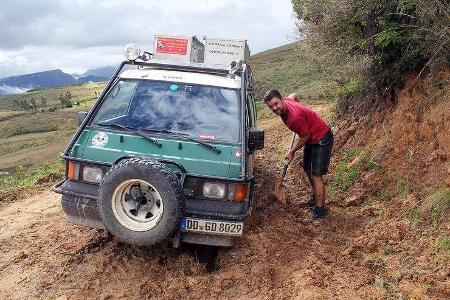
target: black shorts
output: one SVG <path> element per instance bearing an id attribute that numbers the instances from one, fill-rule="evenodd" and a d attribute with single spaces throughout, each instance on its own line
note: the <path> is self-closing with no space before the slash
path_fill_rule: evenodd
<path id="1" fill-rule="evenodd" d="M 303 167 L 306 172 L 309 172 L 313 175 L 323 175 L 327 174 L 331 156 L 334 141 L 334 137 L 332 132 L 330 129 L 325 136 L 314 144 L 306 144 L 304 147 L 304 152 Z"/>

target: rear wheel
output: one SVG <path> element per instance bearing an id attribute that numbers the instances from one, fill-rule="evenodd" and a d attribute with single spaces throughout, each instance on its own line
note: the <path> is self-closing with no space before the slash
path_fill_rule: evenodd
<path id="1" fill-rule="evenodd" d="M 106 229 L 119 239 L 130 244 L 143 245 L 149 245 L 158 243 L 169 237 L 179 226 L 183 201 L 183 196 L 181 184 L 176 175 L 163 164 L 148 158 L 138 157 L 125 160 L 114 166 L 105 175 L 100 185 L 98 208 Z"/>

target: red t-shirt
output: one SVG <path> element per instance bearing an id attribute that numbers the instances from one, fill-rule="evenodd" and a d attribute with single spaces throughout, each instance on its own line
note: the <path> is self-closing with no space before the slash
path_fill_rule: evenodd
<path id="1" fill-rule="evenodd" d="M 310 139 L 305 143 L 312 144 L 316 142 L 322 138 L 328 132 L 329 128 L 325 121 L 315 112 L 307 107 L 289 98 L 284 98 L 285 108 L 285 112 L 280 116 L 288 128 L 299 135 L 300 137 L 304 136 L 308 133 L 312 134 L 311 135 Z"/>

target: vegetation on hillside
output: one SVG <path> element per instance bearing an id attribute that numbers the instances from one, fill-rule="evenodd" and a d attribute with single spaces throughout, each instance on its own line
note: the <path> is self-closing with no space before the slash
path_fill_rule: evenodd
<path id="1" fill-rule="evenodd" d="M 361 1 L 349 0 L 292 0 L 293 7 L 299 20 L 298 24 L 299 34 L 306 40 L 301 45 L 302 51 L 309 61 L 319 67 L 329 78 L 340 86 L 337 95 L 340 99 L 337 112 L 344 112 L 355 99 L 365 99 L 368 94 L 385 96 L 390 94 L 396 87 L 401 87 L 408 73 L 420 74 L 425 70 L 431 73 L 450 63 L 450 10 L 447 0 L 365 0 Z"/>
<path id="2" fill-rule="evenodd" d="M 261 99 L 266 91 L 270 89 L 278 89 L 284 96 L 294 92 L 301 96 L 305 100 L 314 99 L 329 100 L 332 96 L 332 91 L 336 86 L 330 85 L 326 77 L 316 66 L 306 63 L 306 56 L 299 48 L 298 43 L 292 43 L 287 45 L 268 50 L 254 55 L 250 58 L 250 62 L 255 80 L 255 94 L 257 99 Z"/>
<path id="3" fill-rule="evenodd" d="M 69 93 L 72 104 L 81 103 L 89 106 L 92 105 L 105 86 L 105 82 L 101 83 L 91 83 L 80 85 L 62 86 L 64 87 L 35 89 L 21 94 L 15 94 L 4 96 L 0 96 L 0 111 L 23 110 L 34 110 L 29 108 L 32 101 L 31 99 L 35 99 L 39 111 L 40 107 L 49 109 L 56 107 L 65 106 L 66 102 L 62 103 L 61 101 L 61 97 L 66 98 Z M 45 105 L 43 105 L 43 98 L 45 101 Z M 22 106 L 18 104 L 26 103 Z"/>
<path id="4" fill-rule="evenodd" d="M 5 189 L 10 183 L 34 174 L 46 174 L 38 170 L 45 168 L 46 162 L 54 162 L 59 160 L 59 156 L 73 135 L 77 127 L 76 111 L 89 109 L 104 87 L 105 83 L 90 83 L 79 86 L 70 86 L 35 90 L 25 93 L 0 97 L 0 137 L 2 141 L 0 148 L 0 189 Z"/>

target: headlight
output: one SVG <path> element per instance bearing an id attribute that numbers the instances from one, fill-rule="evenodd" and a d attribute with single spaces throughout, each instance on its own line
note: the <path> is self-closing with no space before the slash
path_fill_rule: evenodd
<path id="1" fill-rule="evenodd" d="M 206 182 L 203 185 L 203 196 L 207 198 L 210 198 L 223 199 L 225 195 L 225 185 L 224 183 Z"/>
<path id="2" fill-rule="evenodd" d="M 139 58 L 141 52 L 139 48 L 136 44 L 132 43 L 126 45 L 124 51 L 124 55 L 127 60 L 133 61 Z"/>
<path id="3" fill-rule="evenodd" d="M 103 172 L 101 168 L 88 166 L 84 166 L 83 169 L 82 176 L 83 174 L 83 180 L 86 181 L 96 183 L 100 183 L 100 180 L 101 182 L 103 176 Z"/>
<path id="4" fill-rule="evenodd" d="M 184 192 L 190 197 L 196 197 L 213 199 L 222 200 L 228 200 L 238 202 L 242 202 L 248 199 L 249 195 L 249 183 L 236 183 L 214 182 L 196 182 L 192 180 L 186 180 Z"/>

